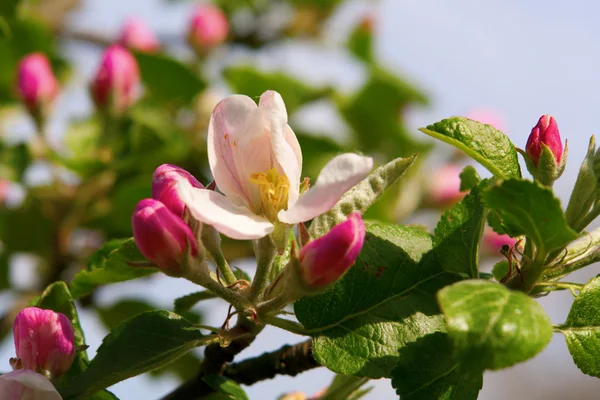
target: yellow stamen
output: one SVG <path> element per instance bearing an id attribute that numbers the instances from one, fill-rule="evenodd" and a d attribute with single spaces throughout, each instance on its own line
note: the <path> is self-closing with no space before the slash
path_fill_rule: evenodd
<path id="1" fill-rule="evenodd" d="M 275 167 L 264 172 L 250 174 L 250 182 L 258 185 L 261 199 L 262 206 L 259 212 L 271 221 L 276 222 L 278 212 L 287 207 L 289 187 L 289 181 L 285 175 L 279 175 Z"/>

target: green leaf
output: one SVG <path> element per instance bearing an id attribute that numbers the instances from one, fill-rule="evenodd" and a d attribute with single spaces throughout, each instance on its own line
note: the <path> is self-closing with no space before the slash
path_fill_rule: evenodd
<path id="1" fill-rule="evenodd" d="M 392 385 L 402 400 L 476 400 L 483 384 L 483 374 L 462 371 L 459 364 L 454 355 L 452 341 L 447 334 L 439 332 L 425 336 L 410 344 L 401 352 L 399 362 L 392 372 Z"/>
<path id="2" fill-rule="evenodd" d="M 478 173 L 474 167 L 469 165 L 464 168 L 460 175 L 461 183 L 460 187 L 460 191 L 462 192 L 470 190 L 475 187 L 478 186 L 481 181 L 481 179 Z"/>
<path id="3" fill-rule="evenodd" d="M 331 290 L 320 295 L 303 299 L 295 303 L 296 316 L 313 338 L 313 352 L 318 362 L 336 373 L 374 378 L 389 377 L 403 347 L 424 335 L 444 329 L 444 323 L 436 303 L 435 294 L 438 289 L 456 281 L 457 277 L 442 270 L 432 250 L 432 241 L 430 235 L 418 228 L 380 224 L 369 225 L 364 246 L 355 264 Z"/>
<path id="4" fill-rule="evenodd" d="M 122 299 L 113 305 L 108 307 L 97 307 L 96 309 L 100 319 L 110 331 L 124 321 L 136 315 L 146 312 L 155 310 L 155 307 L 143 301 L 136 299 Z"/>
<path id="5" fill-rule="evenodd" d="M 250 66 L 237 66 L 227 68 L 224 72 L 224 77 L 235 93 L 244 94 L 254 99 L 258 99 L 266 90 L 274 90 L 281 94 L 285 101 L 286 109 L 290 115 L 297 109 L 304 104 L 322 97 L 326 92 L 322 89 L 313 88 L 294 78 L 285 73 L 279 72 L 262 72 Z"/>
<path id="6" fill-rule="evenodd" d="M 348 38 L 347 45 L 348 49 L 360 60 L 367 63 L 371 63 L 373 60 L 373 40 L 372 25 L 374 25 L 374 21 L 368 21 L 366 16 L 353 30 Z"/>
<path id="7" fill-rule="evenodd" d="M 486 191 L 483 196 L 486 206 L 496 210 L 500 215 L 504 229 L 508 235 L 512 237 L 524 235 L 531 239 L 536 246 L 539 258 L 543 257 L 553 250 L 562 248 L 577 237 L 577 233 L 568 226 L 561 208 L 560 202 L 554 195 L 551 189 L 531 181 L 516 179 L 509 179 Z"/>
<path id="8" fill-rule="evenodd" d="M 587 153 L 581 165 L 575 185 L 571 194 L 565 214 L 566 220 L 569 226 L 575 226 L 575 223 L 579 221 L 581 215 L 586 215 L 596 198 L 598 178 L 594 170 L 594 162 L 596 150 L 594 135 L 590 139 Z"/>
<path id="9" fill-rule="evenodd" d="M 347 215 L 355 211 L 363 213 L 382 195 L 384 191 L 400 177 L 412 164 L 416 160 L 416 155 L 408 158 L 398 158 L 387 163 L 375 169 L 370 175 L 347 192 L 333 208 L 327 212 L 315 218 L 312 222 L 309 228 L 309 232 L 312 238 L 317 238 L 325 234 L 334 226 L 346 220 Z"/>
<path id="10" fill-rule="evenodd" d="M 438 299 L 446 320 L 449 335 L 453 340 L 455 349 L 463 364 L 468 366 L 473 371 L 480 371 L 486 369 L 502 369 L 527 360 L 538 354 L 550 341 L 553 331 L 552 324 L 541 306 L 535 300 L 520 292 L 512 291 L 499 284 L 481 280 L 470 280 L 457 283 L 438 292 Z"/>
<path id="11" fill-rule="evenodd" d="M 498 178 L 503 179 L 513 177 L 522 177 L 515 147 L 507 136 L 490 125 L 486 125 L 463 117 L 452 117 L 420 129 L 424 133 L 454 146 L 463 151 L 482 165 Z"/>
<path id="12" fill-rule="evenodd" d="M 92 259 L 92 262 L 88 268 L 77 273 L 71 282 L 70 286 L 72 294 L 74 298 L 79 298 L 89 294 L 97 287 L 101 285 L 106 284 L 121 282 L 146 276 L 159 271 L 155 268 L 131 266 L 127 262 L 145 262 L 145 258 L 141 254 L 138 249 L 133 238 L 129 239 L 114 239 L 106 243 L 96 254 Z"/>
<path id="13" fill-rule="evenodd" d="M 248 397 L 242 388 L 233 380 L 217 375 L 209 375 L 202 378 L 208 385 L 218 391 L 205 397 L 208 400 L 248 400 Z"/>
<path id="14" fill-rule="evenodd" d="M 163 54 L 140 52 L 134 52 L 134 54 L 139 66 L 141 78 L 145 86 L 151 93 L 156 100 L 167 103 L 186 104 L 191 103 L 195 96 L 207 86 L 192 70 L 182 63 L 168 56 Z"/>
<path id="15" fill-rule="evenodd" d="M 216 298 L 216 297 L 212 292 L 205 290 L 201 291 L 198 291 L 176 299 L 174 306 L 174 312 L 178 314 L 188 311 L 192 308 L 199 302 L 204 300 Z"/>
<path id="16" fill-rule="evenodd" d="M 565 323 L 558 328 L 564 335 L 570 352 L 576 365 L 583 373 L 600 378 L 600 278 L 596 277 L 589 281 L 575 299 Z"/>
<path id="17" fill-rule="evenodd" d="M 136 316 L 124 322 L 111 331 L 109 335 L 105 337 L 95 357 L 84 372 L 59 387 L 62 394 L 79 398 L 83 398 L 123 380 L 163 366 L 177 359 L 193 348 L 204 344 L 209 337 L 204 336 L 189 322 L 178 315 L 165 311 L 150 311 Z"/>
<path id="18" fill-rule="evenodd" d="M 85 340 L 84 333 L 81 326 L 76 308 L 68 288 L 64 282 L 60 281 L 52 284 L 45 289 L 38 302 L 37 307 L 44 309 L 49 309 L 64 314 L 70 321 L 73 326 L 74 332 L 74 342 L 75 346 L 85 346 Z M 84 350 L 78 353 L 75 357 L 72 365 L 69 371 L 65 374 L 63 379 L 69 379 L 85 370 L 88 364 L 87 352 Z"/>
<path id="19" fill-rule="evenodd" d="M 325 393 L 319 396 L 319 400 L 358 400 L 370 391 L 372 388 L 361 389 L 362 386 L 368 382 L 368 378 L 349 376 L 337 374 L 327 389 Z"/>
<path id="20" fill-rule="evenodd" d="M 480 242 L 485 224 L 487 211 L 483 205 L 481 198 L 481 187 L 476 187 L 461 201 L 443 214 L 435 229 L 434 244 L 435 250 L 443 269 L 447 271 L 466 275 L 472 278 L 479 278 L 479 252 Z"/>

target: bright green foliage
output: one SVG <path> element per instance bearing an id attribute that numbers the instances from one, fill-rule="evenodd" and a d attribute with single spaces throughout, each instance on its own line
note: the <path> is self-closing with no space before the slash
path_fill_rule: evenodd
<path id="1" fill-rule="evenodd" d="M 445 329 L 442 317 L 439 313 L 434 295 L 438 289 L 457 280 L 454 274 L 447 273 L 442 270 L 432 250 L 432 241 L 428 234 L 419 229 L 385 224 L 374 224 L 369 227 L 364 247 L 356 263 L 331 290 L 321 295 L 304 299 L 295 303 L 296 316 L 313 337 L 313 350 L 317 361 L 337 373 L 375 378 L 389 377 L 398 360 L 398 356 L 404 347 L 424 335 Z"/>
<path id="2" fill-rule="evenodd" d="M 437 332 L 423 337 L 405 347 L 400 355 L 398 364 L 392 372 L 392 385 L 402 400 L 476 400 L 483 383 L 483 377 L 481 372 L 472 372 L 464 370 L 455 356 L 452 340 L 446 333 Z"/>
<path id="3" fill-rule="evenodd" d="M 470 190 L 476 186 L 480 183 L 481 179 L 479 175 L 474 167 L 469 165 L 463 169 L 460 175 L 461 182 L 460 189 L 461 192 Z"/>
<path id="4" fill-rule="evenodd" d="M 449 335 L 453 341 L 455 350 L 462 364 L 469 367 L 470 371 L 481 371 L 485 369 L 497 369 L 506 368 L 531 358 L 544 349 L 551 339 L 553 331 L 551 322 L 541 306 L 533 299 L 520 292 L 511 291 L 502 285 L 482 280 L 470 280 L 457 283 L 439 291 L 438 300 L 445 317 Z"/>
<path id="5" fill-rule="evenodd" d="M 208 400 L 248 400 L 248 397 L 244 391 L 235 381 L 216 375 L 209 375 L 203 378 L 204 382 L 217 391 L 205 397 Z"/>
<path id="6" fill-rule="evenodd" d="M 463 117 L 452 117 L 420 129 L 424 133 L 450 144 L 463 151 L 484 166 L 498 178 L 520 177 L 521 175 L 516 149 L 508 137 L 490 125 L 486 125 Z"/>
<path id="7" fill-rule="evenodd" d="M 575 363 L 582 372 L 600 378 L 600 278 L 593 278 L 583 289 L 580 294 L 576 297 L 565 323 L 559 327 L 560 332 L 564 334 L 570 352 Z"/>

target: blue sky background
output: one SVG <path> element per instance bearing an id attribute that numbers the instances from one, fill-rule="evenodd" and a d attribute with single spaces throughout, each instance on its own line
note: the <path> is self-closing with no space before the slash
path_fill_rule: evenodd
<path id="1" fill-rule="evenodd" d="M 492 0 L 416 1 L 383 0 L 370 6 L 354 1 L 331 25 L 327 42 L 320 48 L 308 45 L 281 48 L 270 52 L 258 60 L 262 65 L 282 67 L 310 80 L 331 81 L 349 89 L 359 84 L 363 76 L 359 66 L 348 64 L 345 54 L 330 50 L 343 36 L 349 22 L 367 9 L 377 11 L 377 53 L 387 66 L 408 78 L 430 96 L 431 106 L 410 111 L 408 115 L 410 126 L 415 129 L 452 115 L 461 115 L 477 108 L 493 108 L 505 118 L 506 133 L 522 148 L 530 130 L 542 113 L 556 116 L 563 137 L 569 140 L 569 162 L 564 176 L 555 187 L 563 201 L 567 200 L 590 136 L 597 133 L 600 102 L 600 57 L 598 44 L 600 26 L 597 22 L 600 5 L 589 1 L 530 0 L 525 2 Z M 563 337 L 556 335 L 549 347 L 535 359 L 508 370 L 486 374 L 480 400 L 531 399 L 597 398 L 600 388 L 600 380 L 583 375 L 577 369 L 568 353 Z M 82 9 L 72 15 L 70 22 L 75 28 L 116 34 L 126 16 L 136 15 L 142 18 L 159 34 L 171 37 L 180 34 L 185 27 L 192 4 L 185 2 L 173 4 L 158 0 L 87 0 Z M 123 296 L 147 298 L 164 307 L 172 307 L 173 299 L 197 289 L 186 281 L 159 276 L 144 281 L 115 285 L 100 292 L 99 301 L 107 306 Z M 327 385 L 333 375 L 321 367 L 295 378 L 282 377 L 247 388 L 251 399 L 274 399 L 283 392 L 302 390 L 310 394 Z M 87 82 L 98 61 L 99 52 L 74 44 L 65 47 L 66 54 L 79 66 L 73 82 L 80 87 L 66 93 L 63 99 L 69 113 L 86 113 L 91 105 L 80 85 Z M 156 399 L 170 391 L 177 383 L 172 378 L 152 379 L 142 376 L 115 385 L 111 390 L 122 399 Z M 240 359 L 276 349 L 289 342 L 300 342 L 302 338 L 269 327 L 258 338 L 254 345 L 240 355 Z M 558 293 L 540 301 L 556 324 L 563 322 L 569 310 L 571 298 L 570 293 Z M 84 311 L 82 317 L 91 354 L 95 352 L 106 332 L 94 316 Z M 330 110 L 325 106 L 305 113 L 319 116 L 315 123 L 327 124 L 335 134 L 343 134 L 343 125 L 332 116 Z M 214 301 L 203 308 L 207 323 L 219 325 L 227 310 Z M 396 398 L 388 380 L 372 381 L 375 388 L 367 398 L 372 399 Z M 586 273 L 572 278 L 583 281 L 600 272 L 596 265 Z M 12 346 L 2 346 L 0 360 L 12 357 Z M 292 121 L 302 125 L 302 113 Z"/>

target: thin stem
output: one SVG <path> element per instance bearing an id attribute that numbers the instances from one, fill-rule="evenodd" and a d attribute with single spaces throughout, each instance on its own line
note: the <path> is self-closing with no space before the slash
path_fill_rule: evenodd
<path id="1" fill-rule="evenodd" d="M 307 336 L 309 333 L 309 331 L 305 329 L 303 325 L 298 322 L 286 319 L 271 315 L 265 315 L 260 317 L 260 321 L 290 332 L 295 334 Z"/>
<path id="2" fill-rule="evenodd" d="M 331 400 L 344 399 L 349 398 L 352 393 L 353 393 L 369 381 L 369 378 L 365 377 L 347 376 L 343 376 L 343 384 L 332 385 L 320 398 L 320 400 Z"/>
<path id="3" fill-rule="evenodd" d="M 290 303 L 289 297 L 284 292 L 270 299 L 260 303 L 256 306 L 256 310 L 259 315 L 268 314 L 280 310 Z"/>
<path id="4" fill-rule="evenodd" d="M 237 279 L 230 267 L 222 252 L 219 247 L 219 252 L 215 253 L 210 252 L 221 275 L 221 277 L 227 286 L 230 286 L 236 283 Z"/>
<path id="5" fill-rule="evenodd" d="M 564 290 L 568 290 L 572 293 L 574 297 L 577 297 L 577 291 L 581 291 L 584 285 L 583 284 L 568 282 L 546 282 L 544 283 L 540 283 L 535 286 L 535 289 L 541 291 Z"/>
<path id="6" fill-rule="evenodd" d="M 233 273 L 224 256 L 221 247 L 221 239 L 219 234 L 212 226 L 203 225 L 201 229 L 201 239 L 202 243 L 214 260 L 223 281 L 224 281 L 226 286 L 232 286 L 237 280 L 235 274 Z"/>
<path id="7" fill-rule="evenodd" d="M 203 265 L 193 268 L 184 276 L 189 280 L 204 287 L 217 296 L 222 298 L 234 306 L 237 310 L 247 310 L 251 305 L 245 297 L 232 290 L 225 287 L 211 277 L 208 271 L 208 268 L 204 262 Z"/>
<path id="8" fill-rule="evenodd" d="M 255 242 L 255 250 L 257 262 L 256 272 L 251 286 L 250 301 L 254 304 L 258 302 L 264 293 L 268 283 L 268 278 L 272 267 L 276 252 L 275 246 L 270 236 L 262 238 Z"/>

